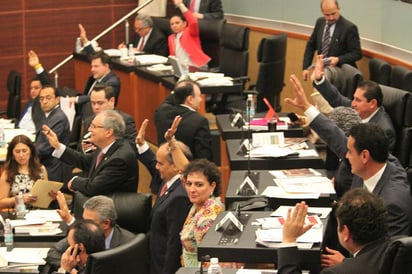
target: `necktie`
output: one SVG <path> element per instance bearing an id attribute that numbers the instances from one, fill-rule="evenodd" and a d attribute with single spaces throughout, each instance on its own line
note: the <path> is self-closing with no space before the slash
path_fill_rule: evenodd
<path id="1" fill-rule="evenodd" d="M 168 186 L 167 188 L 167 183 L 165 183 L 162 188 L 160 192 L 160 196 L 162 196 L 167 192 Z"/>
<path id="2" fill-rule="evenodd" d="M 97 157 L 96 161 L 95 168 L 97 168 L 101 161 L 104 155 L 105 154 L 101 151 L 100 151 Z"/>
<path id="3" fill-rule="evenodd" d="M 139 52 L 142 52 L 144 47 L 145 37 L 141 37 L 140 42 L 138 49 Z"/>
<path id="4" fill-rule="evenodd" d="M 89 97 L 91 93 L 92 92 L 94 87 L 98 82 L 98 80 L 95 80 L 90 88 L 88 92 Z"/>
<path id="5" fill-rule="evenodd" d="M 194 12 L 195 4 L 196 0 L 191 0 L 190 6 L 189 10 L 192 12 Z"/>
<path id="6" fill-rule="evenodd" d="M 324 58 L 328 56 L 328 52 L 330 47 L 330 43 L 331 39 L 330 34 L 330 29 L 331 25 L 327 24 L 326 23 L 325 33 L 324 31 L 322 42 L 321 53 L 324 57 Z"/>

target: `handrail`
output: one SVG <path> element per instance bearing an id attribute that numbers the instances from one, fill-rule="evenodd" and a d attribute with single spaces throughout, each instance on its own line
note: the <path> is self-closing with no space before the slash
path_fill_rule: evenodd
<path id="1" fill-rule="evenodd" d="M 152 2 L 154 0 L 148 0 L 142 4 L 134 9 L 123 17 L 110 26 L 95 37 L 90 41 L 95 41 L 99 39 L 116 27 L 126 19 L 140 10 Z M 61 62 L 54 67 L 49 71 L 50 74 L 56 72 L 60 67 L 64 65 L 68 62 L 73 58 L 73 54 L 72 54 L 66 58 Z"/>

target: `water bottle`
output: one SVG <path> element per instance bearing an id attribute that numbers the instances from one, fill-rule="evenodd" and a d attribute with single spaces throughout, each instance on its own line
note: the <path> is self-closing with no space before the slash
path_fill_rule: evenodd
<path id="1" fill-rule="evenodd" d="M 129 44 L 129 46 L 128 53 L 129 57 L 134 57 L 135 51 L 134 53 L 133 44 Z"/>
<path id="2" fill-rule="evenodd" d="M 80 37 L 77 37 L 76 42 L 76 44 L 75 49 L 76 53 L 81 53 L 82 47 L 81 41 Z"/>
<path id="3" fill-rule="evenodd" d="M 210 264 L 207 273 L 210 274 L 222 274 L 222 270 L 219 264 L 219 262 L 218 258 L 214 257 L 210 259 Z"/>
<path id="4" fill-rule="evenodd" d="M 25 205 L 22 191 L 20 191 L 17 197 L 17 201 L 16 208 L 17 213 L 16 214 L 18 219 L 24 219 L 26 213 L 26 209 Z"/>
<path id="5" fill-rule="evenodd" d="M 6 146 L 6 142 L 5 133 L 4 129 L 2 125 L 0 125 L 0 148 L 5 148 Z"/>
<path id="6" fill-rule="evenodd" d="M 253 94 L 248 94 L 247 100 L 246 103 L 246 119 L 249 121 L 253 119 L 255 115 L 255 104 Z"/>
<path id="7" fill-rule="evenodd" d="M 5 223 L 4 232 L 4 240 L 6 248 L 7 251 L 11 251 L 13 248 L 13 232 L 12 227 L 10 221 L 11 220 L 7 218 Z"/>

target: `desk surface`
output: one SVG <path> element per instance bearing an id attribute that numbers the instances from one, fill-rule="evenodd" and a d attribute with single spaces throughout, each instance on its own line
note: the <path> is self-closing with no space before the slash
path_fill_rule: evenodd
<path id="1" fill-rule="evenodd" d="M 231 114 L 222 114 L 220 115 L 216 115 L 216 123 L 219 129 L 224 140 L 233 139 L 241 139 L 242 137 L 246 138 L 250 135 L 248 131 L 244 129 L 236 127 L 231 126 Z M 303 137 L 303 131 L 302 127 L 298 126 L 289 127 L 287 130 L 280 130 L 280 132 L 284 132 L 284 137 Z M 264 113 L 260 113 L 255 116 L 258 117 L 264 117 Z M 263 130 L 261 131 L 250 131 L 253 132 L 267 132 L 267 130 Z M 278 114 L 281 116 L 283 115 L 280 113 Z"/>
<path id="2" fill-rule="evenodd" d="M 277 249 L 273 248 L 263 247 L 255 242 L 256 237 L 255 234 L 257 227 L 250 224 L 257 218 L 268 217 L 271 212 L 242 212 L 242 216 L 247 215 L 248 219 L 244 225 L 244 231 L 239 234 L 239 238 L 236 244 L 232 245 L 217 245 L 223 233 L 215 230 L 215 225 L 225 216 L 227 212 L 222 212 L 215 221 L 214 224 L 208 231 L 204 237 L 198 248 L 198 254 L 199 258 L 208 254 L 211 257 L 218 257 L 220 262 L 233 262 L 256 263 L 276 263 L 277 259 Z M 301 264 L 304 269 L 317 269 L 320 265 L 320 245 L 316 244 L 311 249 L 305 250 L 299 250 L 300 256 L 302 260 Z"/>
<path id="3" fill-rule="evenodd" d="M 230 209 L 233 202 L 244 201 L 251 198 L 260 197 L 267 197 L 262 195 L 248 196 L 241 196 L 237 194 L 237 190 L 242 183 L 247 172 L 245 171 L 232 171 L 230 174 L 230 178 L 225 198 L 226 209 Z M 308 205 L 311 206 L 330 207 L 331 203 L 335 199 L 335 195 L 326 194 L 322 194 L 318 199 L 294 199 L 272 198 L 268 198 L 269 203 L 269 207 L 273 210 L 277 208 L 281 205 L 289 205 L 294 206 L 298 202 L 305 200 Z M 257 186 L 258 190 L 258 194 L 263 192 L 268 186 L 272 186 L 276 185 L 273 179 L 276 178 L 266 170 L 258 170 L 253 172 L 259 173 L 259 182 Z M 325 174 L 325 170 L 317 170 L 324 174 Z"/>
<path id="4" fill-rule="evenodd" d="M 288 157 L 276 158 L 256 158 L 250 157 L 250 170 L 265 170 L 284 169 L 301 168 L 305 168 L 324 169 L 324 163 L 323 159 L 318 156 L 316 157 L 309 157 L 287 156 Z M 229 161 L 231 170 L 248 170 L 248 157 L 245 157 L 242 153 L 238 153 L 240 146 L 240 139 L 234 139 L 232 140 L 227 140 L 226 143 Z M 314 149 L 314 145 L 307 141 L 307 143 L 310 149 Z"/>

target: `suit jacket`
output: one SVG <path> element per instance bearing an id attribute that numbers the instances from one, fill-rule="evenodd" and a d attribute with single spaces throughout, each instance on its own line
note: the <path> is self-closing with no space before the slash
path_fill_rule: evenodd
<path id="1" fill-rule="evenodd" d="M 211 161 L 213 161 L 211 145 L 212 143 L 208 120 L 197 112 L 191 110 L 186 107 L 173 105 L 166 101 L 155 111 L 154 120 L 156 127 L 158 139 L 158 144 L 165 143 L 164 134 L 168 128 L 169 129 L 175 117 L 178 115 L 182 116 L 182 120 L 175 135 L 178 140 L 186 144 L 190 149 L 194 159 L 201 158 L 205 158 Z"/>
<path id="2" fill-rule="evenodd" d="M 44 270 L 40 273 L 49 273 L 52 271 L 57 270 L 60 266 L 61 258 L 62 254 L 66 251 L 69 246 L 68 241 L 66 236 L 65 238 L 54 244 L 49 250 L 47 255 L 46 260 L 48 267 L 44 267 L 48 271 Z M 131 232 L 122 228 L 117 224 L 113 226 L 113 235 L 110 244 L 110 248 L 114 248 L 126 243 L 133 239 L 136 235 Z"/>
<path id="3" fill-rule="evenodd" d="M 26 104 L 19 120 L 19 123 L 26 113 L 28 107 L 31 106 L 31 115 L 33 123 L 35 127 L 35 131 L 38 132 L 41 128 L 43 120 L 43 112 L 40 105 L 39 96 L 37 96 L 37 97 L 31 100 Z"/>
<path id="4" fill-rule="evenodd" d="M 352 100 L 344 96 L 339 92 L 335 86 L 330 83 L 326 78 L 322 83 L 318 85 L 313 82 L 313 85 L 329 103 L 333 107 L 342 106 L 346 106 L 351 107 Z M 388 114 L 385 111 L 384 107 L 380 106 L 378 111 L 369 121 L 369 123 L 373 123 L 378 125 L 379 127 L 383 129 L 385 135 L 389 141 L 389 148 L 392 152 L 395 146 L 396 136 L 395 130 L 393 126 L 392 121 Z"/>
<path id="5" fill-rule="evenodd" d="M 201 67 L 205 65 L 209 62 L 211 58 L 203 52 L 201 45 L 199 33 L 198 21 L 189 10 L 183 14 L 187 21 L 187 26 L 184 30 L 180 38 L 180 44 L 188 55 L 192 62 L 196 66 Z M 176 34 L 170 34 L 168 40 L 169 52 L 171 56 L 176 56 L 176 44 L 175 42 Z"/>
<path id="6" fill-rule="evenodd" d="M 70 166 L 65 164 L 52 156 L 54 149 L 50 144 L 47 138 L 40 129 L 36 134 L 36 138 L 35 145 L 38 152 L 41 163 L 45 166 L 47 171 L 49 180 L 57 181 L 66 183 L 70 179 L 71 175 L 71 170 Z M 67 117 L 58 105 L 56 108 L 51 111 L 47 118 L 43 112 L 42 119 L 42 123 L 40 124 L 45 124 L 53 130 L 56 134 L 58 138 L 61 143 L 67 145 L 70 140 L 70 134 L 69 123 Z"/>
<path id="7" fill-rule="evenodd" d="M 374 274 L 378 273 L 382 263 L 385 252 L 391 240 L 383 238 L 370 243 L 360 250 L 356 257 L 346 259 L 340 264 L 328 268 L 324 268 L 321 272 L 323 274 L 341 273 L 342 274 L 353 273 Z M 278 248 L 278 274 L 290 274 L 301 273 L 299 266 L 299 254 L 296 246 L 294 247 Z"/>
<path id="8" fill-rule="evenodd" d="M 135 121 L 133 117 L 130 115 L 116 108 L 114 110 L 118 112 L 122 117 L 125 123 L 126 128 L 125 131 L 123 138 L 128 141 L 129 141 L 133 149 L 137 152 L 135 142 L 137 134 L 136 129 Z M 88 132 L 88 128 L 89 128 L 92 121 L 95 117 L 95 114 L 91 116 L 87 117 L 83 120 L 81 130 L 81 139 L 79 140 L 78 149 L 80 151 L 82 151 L 81 146 L 81 141 L 84 135 Z"/>
<path id="9" fill-rule="evenodd" d="M 328 56 L 334 56 L 339 58 L 338 67 L 344 64 L 348 64 L 356 67 L 356 61 L 362 59 L 362 53 L 360 43 L 360 39 L 357 26 L 342 16 L 340 16 L 336 23 L 334 32 L 331 38 L 331 42 L 328 54 Z M 315 50 L 319 55 L 321 51 L 323 34 L 326 22 L 324 18 L 320 17 L 316 22 L 315 27 L 307 43 L 304 55 L 303 64 L 303 69 L 307 69 L 312 64 Z"/>
<path id="10" fill-rule="evenodd" d="M 169 51 L 166 38 L 162 31 L 160 31 L 157 27 L 153 26 L 152 31 L 149 37 L 144 46 L 143 50 L 145 53 L 154 54 L 165 56 L 167 57 L 169 55 Z M 133 42 L 133 46 L 136 48 L 139 44 L 141 37 L 135 33 L 134 36 Z"/>
<path id="11" fill-rule="evenodd" d="M 387 165 L 382 175 L 374 189 L 373 193 L 383 199 L 388 211 L 388 217 L 389 233 L 391 236 L 396 235 L 410 235 L 412 226 L 412 198 L 409 191 L 409 184 L 407 179 L 405 170 L 394 156 L 390 155 L 386 163 Z M 340 159 L 344 160 L 347 149 L 347 138 L 342 130 L 337 127 L 335 123 L 328 119 L 321 113 L 311 122 L 310 126 L 326 143 Z M 363 187 L 363 179 L 354 174 L 351 188 Z"/>
<path id="12" fill-rule="evenodd" d="M 204 17 L 203 20 L 219 19 L 223 19 L 224 15 L 221 0 L 201 0 L 199 7 L 199 13 L 203 14 Z M 190 8 L 190 6 L 191 0 L 185 0 L 183 1 L 186 7 Z"/>
<path id="13" fill-rule="evenodd" d="M 65 162 L 88 172 L 88 177 L 76 177 L 72 183 L 72 188 L 81 192 L 87 196 L 106 195 L 115 192 L 136 192 L 138 187 L 138 167 L 134 151 L 131 147 L 129 142 L 122 139 L 117 139 L 112 145 L 104 156 L 99 165 L 95 169 L 96 160 L 100 151 L 99 149 L 90 154 L 85 154 L 67 147 L 60 159 Z"/>

